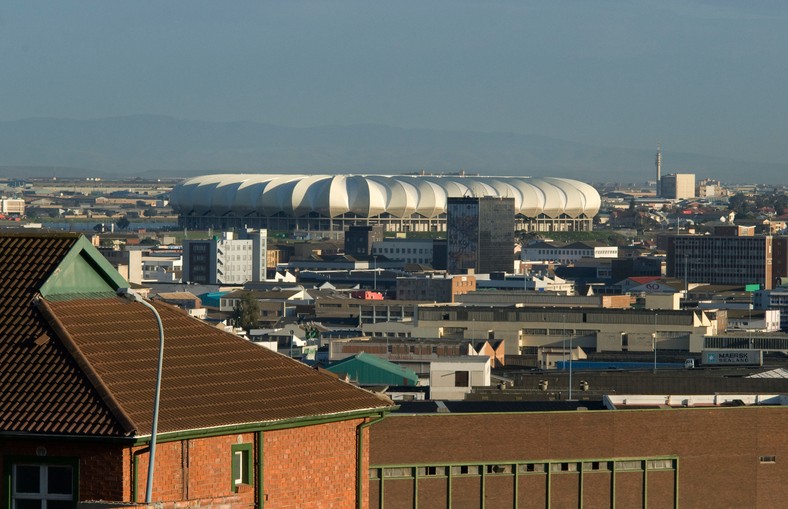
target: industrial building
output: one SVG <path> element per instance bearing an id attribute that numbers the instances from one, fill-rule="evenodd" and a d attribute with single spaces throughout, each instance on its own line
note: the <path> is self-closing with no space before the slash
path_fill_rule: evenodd
<path id="1" fill-rule="evenodd" d="M 782 459 L 788 452 L 788 442 L 783 431 L 788 408 L 784 397 L 770 397 L 767 404 L 749 404 L 752 399 L 740 394 L 730 399 L 663 396 L 651 398 L 623 395 L 606 400 L 606 409 L 598 409 L 589 402 L 541 402 L 529 411 L 468 412 L 447 401 L 431 413 L 396 413 L 371 426 L 370 443 L 369 509 L 413 507 L 514 508 L 618 508 L 783 507 L 787 493 L 788 463 Z"/>
<path id="2" fill-rule="evenodd" d="M 195 177 L 178 184 L 172 191 L 170 205 L 179 215 L 180 225 L 191 228 L 218 228 L 249 227 L 280 231 L 343 232 L 352 224 L 382 224 L 387 231 L 445 231 L 447 199 L 453 197 L 508 197 L 514 200 L 516 229 L 532 231 L 587 231 L 592 229 L 592 222 L 601 205 L 600 196 L 594 188 L 583 182 L 561 178 L 436 176 L 432 175 L 385 176 L 381 175 L 337 175 L 226 174 Z"/>

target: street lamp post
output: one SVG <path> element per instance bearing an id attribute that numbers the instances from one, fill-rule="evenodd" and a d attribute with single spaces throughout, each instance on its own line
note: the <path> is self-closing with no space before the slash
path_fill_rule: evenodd
<path id="1" fill-rule="evenodd" d="M 377 289 L 377 266 L 376 262 L 377 258 L 377 255 L 373 255 L 373 290 L 376 291 Z"/>
<path id="2" fill-rule="evenodd" d="M 164 334 L 162 321 L 158 311 L 138 294 L 134 292 L 129 288 L 119 288 L 117 293 L 121 296 L 132 301 L 137 302 L 148 308 L 154 315 L 157 323 L 159 335 L 159 341 L 158 358 L 154 399 L 149 461 L 145 499 L 145 504 L 151 504 L 155 465 L 155 460 L 158 420 L 161 388 L 164 342 Z"/>
<path id="3" fill-rule="evenodd" d="M 569 358 L 569 389 L 568 398 L 571 402 L 572 398 L 572 373 L 573 351 L 573 332 L 570 331 L 569 342 L 570 347 Z"/>
<path id="4" fill-rule="evenodd" d="M 657 369 L 657 344 L 656 340 L 657 332 L 657 318 L 659 314 L 655 313 L 654 324 L 654 332 L 652 333 L 652 337 L 653 357 L 654 355 L 653 364 L 653 372 L 656 373 Z"/>

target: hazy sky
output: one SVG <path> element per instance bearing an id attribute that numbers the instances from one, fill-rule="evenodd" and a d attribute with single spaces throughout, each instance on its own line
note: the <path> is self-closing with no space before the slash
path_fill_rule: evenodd
<path id="1" fill-rule="evenodd" d="M 788 160 L 788 8 L 784 0 L 694 0 L 390 1 L 171 1 L 68 1 L 3 0 L 0 4 L 0 121 L 38 116 L 92 118 L 146 113 L 202 120 L 247 120 L 294 126 L 372 123 L 406 127 L 533 133 L 607 146 L 649 148 L 661 142 L 666 151 L 688 151 L 779 163 Z"/>

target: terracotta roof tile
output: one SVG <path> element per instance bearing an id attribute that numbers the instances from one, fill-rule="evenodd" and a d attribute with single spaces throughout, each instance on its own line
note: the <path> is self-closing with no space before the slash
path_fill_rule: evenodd
<path id="1" fill-rule="evenodd" d="M 81 296 L 44 300 L 37 292 L 80 239 L 78 235 L 66 234 L 0 234 L 0 432 L 53 433 L 75 435 L 107 436 L 150 435 L 158 335 L 156 323 L 148 308 L 116 297 Z M 166 344 L 159 428 L 161 432 L 208 428 L 225 425 L 279 421 L 287 419 L 380 409 L 389 406 L 391 402 L 315 371 L 306 366 L 203 323 L 167 303 L 154 303 L 164 322 Z"/>
<path id="2" fill-rule="evenodd" d="M 73 234 L 55 234 L 5 233 L 0 236 L 0 432 L 57 433 L 95 435 L 120 435 L 124 432 L 85 376 L 32 304 L 38 290 L 80 237 Z"/>
<path id="3" fill-rule="evenodd" d="M 247 423 L 266 422 L 387 407 L 391 404 L 373 394 L 318 372 L 298 362 L 210 326 L 165 303 L 153 302 L 163 321 L 165 336 L 165 349 L 159 427 L 160 432 L 177 431 Z M 142 305 L 117 298 L 47 302 L 47 306 L 137 427 L 138 434 L 150 434 L 156 361 L 158 349 L 158 330 L 152 313 Z"/>

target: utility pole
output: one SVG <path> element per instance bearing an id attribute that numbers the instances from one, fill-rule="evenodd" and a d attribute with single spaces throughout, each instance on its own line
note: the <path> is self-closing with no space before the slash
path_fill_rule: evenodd
<path id="1" fill-rule="evenodd" d="M 654 358 L 653 363 L 653 373 L 657 374 L 656 373 L 657 369 L 657 344 L 656 340 L 657 332 L 657 321 L 658 313 L 655 313 L 654 324 L 654 331 L 652 334 L 652 345 Z"/>

